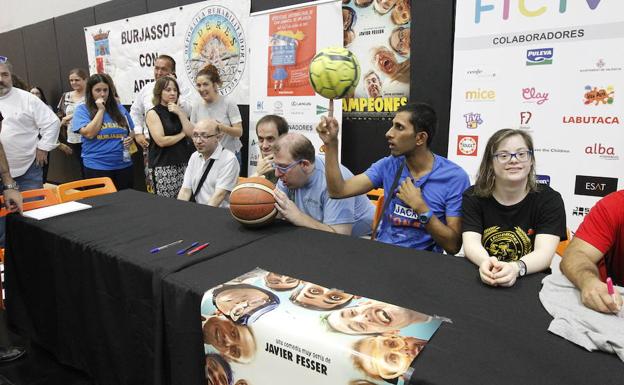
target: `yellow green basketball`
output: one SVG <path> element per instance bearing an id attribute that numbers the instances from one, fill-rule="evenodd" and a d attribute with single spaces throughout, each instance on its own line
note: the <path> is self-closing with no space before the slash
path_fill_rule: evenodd
<path id="1" fill-rule="evenodd" d="M 357 59 L 353 53 L 342 47 L 329 47 L 321 50 L 314 57 L 310 64 L 309 72 L 310 82 L 315 91 L 322 96 L 329 99 L 340 99 L 352 94 L 359 81 L 361 70 Z"/>

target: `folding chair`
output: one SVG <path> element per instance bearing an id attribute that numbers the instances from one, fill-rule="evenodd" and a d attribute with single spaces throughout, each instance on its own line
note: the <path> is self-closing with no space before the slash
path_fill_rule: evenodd
<path id="1" fill-rule="evenodd" d="M 85 179 L 65 183 L 58 186 L 58 194 L 61 202 L 68 202 L 95 196 L 117 192 L 117 190 L 111 179 L 107 177 L 101 177 L 97 178 Z M 81 190 L 75 190 L 80 188 L 84 188 Z"/>
<path id="2" fill-rule="evenodd" d="M 45 207 L 53 205 L 60 203 L 59 199 L 52 190 L 43 188 L 45 189 L 38 189 L 23 191 L 21 193 L 24 202 L 23 205 L 23 210 L 26 211 L 38 208 Z M 2 195 L 0 195 L 0 205 L 2 206 L 0 209 L 0 217 L 6 216 L 9 212 L 4 206 L 4 199 Z"/>

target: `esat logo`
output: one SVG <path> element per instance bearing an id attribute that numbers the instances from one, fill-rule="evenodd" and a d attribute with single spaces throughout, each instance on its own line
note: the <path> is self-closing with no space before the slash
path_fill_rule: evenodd
<path id="1" fill-rule="evenodd" d="M 483 121 L 483 120 L 480 113 L 475 113 L 471 112 L 463 115 L 466 124 L 466 128 L 471 129 L 475 129 L 484 122 Z"/>
<path id="2" fill-rule="evenodd" d="M 527 50 L 526 55 L 526 66 L 541 65 L 549 65 L 553 63 L 554 49 L 552 48 L 540 48 L 538 49 L 531 49 Z"/>
<path id="3" fill-rule="evenodd" d="M 603 197 L 617 190 L 618 178 L 594 176 L 577 175 L 575 185 L 575 195 L 582 195 L 599 197 Z"/>
<path id="4" fill-rule="evenodd" d="M 606 88 L 589 85 L 585 86 L 584 99 L 584 104 L 587 105 L 594 104 L 594 106 L 610 104 L 613 104 L 614 100 L 614 93 L 615 91 L 612 85 L 607 86 Z"/>
<path id="5" fill-rule="evenodd" d="M 457 145 L 457 155 L 464 156 L 477 156 L 478 142 L 478 136 L 466 135 L 459 135 Z"/>
<path id="6" fill-rule="evenodd" d="M 538 91 L 535 87 L 527 87 L 522 89 L 522 97 L 525 103 L 536 103 L 537 105 L 541 105 L 549 100 L 549 92 Z"/>

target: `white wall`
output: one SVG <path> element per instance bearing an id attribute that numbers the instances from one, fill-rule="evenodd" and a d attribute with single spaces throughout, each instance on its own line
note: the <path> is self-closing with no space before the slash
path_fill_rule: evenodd
<path id="1" fill-rule="evenodd" d="M 12 30 L 52 18 L 110 1 L 111 0 L 0 0 L 2 4 L 0 8 L 0 33 Z"/>

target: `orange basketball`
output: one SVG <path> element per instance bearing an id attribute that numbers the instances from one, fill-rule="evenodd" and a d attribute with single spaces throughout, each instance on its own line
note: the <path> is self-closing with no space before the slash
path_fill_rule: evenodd
<path id="1" fill-rule="evenodd" d="M 277 214 L 273 192 L 275 188 L 274 184 L 262 177 L 244 178 L 232 191 L 230 197 L 230 210 L 233 217 L 245 226 L 256 227 L 266 225 L 272 222 Z"/>

